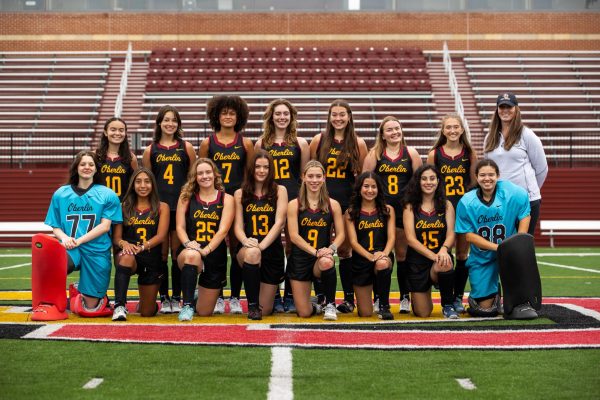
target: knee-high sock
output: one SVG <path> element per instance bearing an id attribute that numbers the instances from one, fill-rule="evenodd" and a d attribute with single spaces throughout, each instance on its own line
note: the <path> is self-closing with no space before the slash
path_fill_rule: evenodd
<path id="1" fill-rule="evenodd" d="M 438 281 L 441 299 L 442 306 L 448 305 L 452 305 L 454 300 L 453 290 L 454 288 L 454 271 L 450 269 L 450 271 L 438 273 Z"/>
<path id="2" fill-rule="evenodd" d="M 242 284 L 242 272 L 236 257 L 235 254 L 232 254 L 230 269 L 231 293 L 231 297 L 239 298 L 241 290 Z"/>
<path id="3" fill-rule="evenodd" d="M 466 260 L 457 260 L 456 263 L 454 279 L 454 296 L 455 298 L 459 297 L 462 298 L 464 294 L 464 291 L 468 277 L 469 272 L 466 266 Z"/>
<path id="4" fill-rule="evenodd" d="M 160 269 L 160 273 L 162 276 L 162 278 L 159 289 L 159 293 L 161 298 L 161 301 L 165 299 L 165 298 L 169 298 L 169 277 L 168 264 L 167 260 L 161 260 Z"/>
<path id="5" fill-rule="evenodd" d="M 176 259 L 172 259 L 171 269 L 172 285 L 172 297 L 176 300 L 180 300 L 182 291 L 181 280 L 181 270 L 180 270 Z"/>
<path id="6" fill-rule="evenodd" d="M 354 291 L 353 287 L 352 266 L 352 258 L 340 258 L 339 265 L 339 272 L 343 290 L 344 292 L 344 300 L 349 302 L 354 303 Z"/>
<path id="7" fill-rule="evenodd" d="M 260 281 L 260 269 L 258 264 L 253 264 L 243 263 L 242 273 L 244 285 L 246 292 L 246 297 L 249 305 L 259 305 Z"/>
<path id="8" fill-rule="evenodd" d="M 183 292 L 183 305 L 192 305 L 194 298 L 194 294 L 197 283 L 197 270 L 196 266 L 189 264 L 184 264 L 180 276 L 181 287 Z"/>
<path id="9" fill-rule="evenodd" d="M 379 297 L 380 307 L 383 305 L 389 305 L 389 297 L 391 282 L 392 268 L 388 268 L 386 269 L 377 271 L 376 276 L 375 282 L 377 287 L 377 293 Z"/>
<path id="10" fill-rule="evenodd" d="M 328 304 L 332 303 L 335 304 L 335 300 L 337 279 L 335 268 L 331 268 L 321 272 L 321 279 L 323 286 L 326 302 Z"/>
<path id="11" fill-rule="evenodd" d="M 287 275 L 288 274 L 286 274 L 284 282 L 284 298 L 294 299 L 293 298 L 293 296 L 291 284 Z"/>
<path id="12" fill-rule="evenodd" d="M 320 302 L 319 300 L 323 298 L 324 298 L 324 291 L 323 284 L 321 278 L 319 278 L 313 277 L 313 282 L 315 294 L 317 297 L 317 301 Z"/>
<path id="13" fill-rule="evenodd" d="M 400 299 L 407 298 L 409 297 L 408 283 L 407 278 L 407 265 L 406 261 L 397 261 L 397 277 L 399 286 L 400 294 Z"/>
<path id="14" fill-rule="evenodd" d="M 127 301 L 127 292 L 130 280 L 131 273 L 131 269 L 120 265 L 117 265 L 115 273 L 114 283 L 115 287 L 115 306 L 125 306 Z"/>

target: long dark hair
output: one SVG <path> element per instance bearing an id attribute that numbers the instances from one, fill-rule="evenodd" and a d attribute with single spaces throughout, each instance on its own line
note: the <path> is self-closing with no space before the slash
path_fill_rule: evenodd
<path id="1" fill-rule="evenodd" d="M 255 186 L 256 182 L 255 177 L 255 168 L 257 160 L 262 159 L 268 159 L 269 171 L 263 186 L 263 193 L 267 196 L 267 201 L 270 205 L 275 206 L 277 201 L 278 186 L 274 178 L 274 164 L 272 156 L 266 151 L 261 148 L 254 153 L 253 162 L 248 166 L 245 178 L 242 185 L 242 204 L 244 207 L 250 203 L 254 198 Z"/>
<path id="2" fill-rule="evenodd" d="M 420 183 L 423 173 L 431 169 L 435 174 L 438 180 L 438 184 L 433 197 L 435 210 L 439 213 L 445 213 L 446 209 L 446 199 L 444 181 L 438 169 L 434 166 L 430 164 L 425 164 L 418 168 L 413 175 L 408 183 L 404 197 L 403 206 L 410 204 L 414 213 L 418 212 L 422 204 L 423 200 L 422 192 Z"/>
<path id="3" fill-rule="evenodd" d="M 101 135 L 99 147 L 96 150 L 96 154 L 100 163 L 103 163 L 107 156 L 109 144 L 107 132 L 109 126 L 113 121 L 118 121 L 124 124 L 125 128 L 125 137 L 123 141 L 119 146 L 118 154 L 125 164 L 131 164 L 132 160 L 132 157 L 127 134 L 127 126 L 126 122 L 122 119 L 118 117 L 113 117 L 108 119 L 105 123 L 103 130 L 105 134 Z"/>
<path id="4" fill-rule="evenodd" d="M 135 210 L 138 200 L 138 196 L 135 190 L 135 179 L 142 173 L 147 173 L 152 185 L 152 190 L 149 197 L 151 208 L 150 214 L 153 219 L 158 214 L 160 207 L 160 202 L 156 180 L 151 170 L 141 167 L 134 171 L 131 177 L 128 188 L 123 198 L 122 205 L 124 223 L 137 212 Z"/>
<path id="5" fill-rule="evenodd" d="M 210 125 L 214 132 L 218 132 L 221 130 L 220 117 L 222 110 L 229 109 L 236 111 L 236 123 L 234 127 L 235 132 L 240 133 L 246 124 L 249 116 L 249 108 L 246 102 L 240 96 L 224 95 L 212 97 L 208 102 L 206 114 Z"/>
<path id="6" fill-rule="evenodd" d="M 183 131 L 181 118 L 178 110 L 174 106 L 166 105 L 159 109 L 156 119 L 156 125 L 154 133 L 153 140 L 155 143 L 159 142 L 162 136 L 162 131 L 161 124 L 167 112 L 172 112 L 177 120 L 178 126 L 176 133 L 175 131 L 174 139 L 178 141 L 182 139 L 183 135 Z"/>
<path id="7" fill-rule="evenodd" d="M 98 160 L 96 155 L 93 151 L 89 150 L 79 151 L 76 156 L 69 168 L 69 176 L 68 180 L 66 184 L 77 186 L 79 182 L 78 166 L 84 156 L 88 156 L 92 158 L 95 164 L 96 171 L 93 177 L 93 184 L 100 184 L 101 180 L 99 172 L 99 167 Z"/>
<path id="8" fill-rule="evenodd" d="M 488 132 L 484 140 L 484 153 L 489 153 L 498 147 L 500 143 L 501 130 L 502 126 L 498 111 L 499 106 L 497 106 L 491 119 Z M 504 143 L 504 149 L 508 151 L 516 143 L 520 140 L 524 126 L 522 121 L 520 109 L 518 105 L 515 105 L 515 115 L 509 125 L 509 132 Z"/>
<path id="9" fill-rule="evenodd" d="M 358 221 L 361 209 L 362 199 L 361 192 L 361 188 L 365 180 L 369 178 L 374 180 L 376 182 L 378 193 L 375 199 L 375 205 L 379 216 L 386 221 L 389 216 L 389 212 L 386 206 L 383 185 L 379 176 L 372 171 L 367 171 L 360 174 L 356 179 L 355 185 L 348 210 L 349 216 L 351 221 L 356 222 Z"/>
<path id="10" fill-rule="evenodd" d="M 328 154 L 334 139 L 335 133 L 335 129 L 332 124 L 331 119 L 331 111 L 333 107 L 344 107 L 349 116 L 349 120 L 344 132 L 344 142 L 340 153 L 337 157 L 337 165 L 340 166 L 347 162 L 351 164 L 354 175 L 360 173 L 362 167 L 359 162 L 358 138 L 355 132 L 352 112 L 349 103 L 344 100 L 339 99 L 332 102 L 328 110 L 327 125 L 325 130 L 321 136 L 317 158 L 322 165 L 327 165 Z"/>

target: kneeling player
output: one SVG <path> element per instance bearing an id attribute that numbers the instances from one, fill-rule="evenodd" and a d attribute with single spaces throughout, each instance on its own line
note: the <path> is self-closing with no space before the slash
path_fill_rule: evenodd
<path id="1" fill-rule="evenodd" d="M 431 286 L 436 282 L 439 286 L 443 314 L 446 318 L 457 319 L 458 315 L 453 306 L 453 293 L 454 281 L 453 260 L 450 251 L 455 238 L 454 231 L 455 214 L 451 202 L 446 199 L 444 186 L 441 182 L 441 175 L 437 168 L 428 164 L 418 168 L 409 182 L 405 196 L 405 205 L 403 213 L 403 223 L 409 247 L 407 251 L 408 279 L 408 284 L 411 295 L 413 312 L 418 317 L 429 317 L 433 309 L 433 304 L 431 296 Z"/>
<path id="2" fill-rule="evenodd" d="M 122 223 L 122 213 L 118 197 L 113 191 L 100 184 L 96 159 L 92 151 L 83 151 L 78 153 L 70 168 L 68 183 L 57 190 L 53 195 L 45 223 L 53 228 L 53 233 L 67 250 L 67 273 L 77 270 L 81 270 L 77 296 L 71 299 L 71 311 L 83 316 L 106 316 L 112 313 L 106 294 L 109 283 L 112 264 L 110 255 L 111 241 L 109 234 L 111 224 Z M 43 292 L 59 293 L 61 288 L 51 287 L 33 282 L 34 298 L 41 298 L 49 304 L 34 304 L 32 320 L 52 319 L 47 311 L 57 304 Z M 33 275 L 42 280 L 46 274 L 57 273 L 44 267 L 44 271 L 36 271 Z M 31 268 L 38 268 L 35 262 Z"/>
<path id="3" fill-rule="evenodd" d="M 494 161 L 485 159 L 478 162 L 475 169 L 477 183 L 476 188 L 465 195 L 458 204 L 457 213 L 456 233 L 466 233 L 466 238 L 470 245 L 470 254 L 467 261 L 471 286 L 468 311 L 470 315 L 478 317 L 493 317 L 501 313 L 500 298 L 498 280 L 498 269 L 497 252 L 499 244 L 514 234 L 527 232 L 530 220 L 530 208 L 527 193 L 521 188 L 507 181 L 499 181 L 499 168 Z M 529 306 L 525 305 L 515 309 L 519 315 L 512 316 L 520 319 L 537 317 L 536 312 Z M 505 285 L 504 290 L 508 292 L 515 288 Z"/>
<path id="4" fill-rule="evenodd" d="M 371 300 L 371 293 L 373 289 L 373 283 L 377 282 L 377 295 L 380 302 L 378 316 L 384 320 L 394 320 L 393 315 L 390 310 L 389 297 L 393 261 L 394 257 L 392 252 L 395 241 L 395 216 L 394 209 L 390 206 L 386 205 L 383 188 L 380 178 L 373 171 L 367 171 L 358 176 L 349 208 L 344 217 L 345 221 L 346 232 L 353 251 L 352 256 L 352 273 L 354 289 L 356 296 L 359 316 L 368 317 L 372 315 L 373 311 Z"/>
<path id="5" fill-rule="evenodd" d="M 129 187 L 124 197 L 122 207 L 124 223 L 115 226 L 113 241 L 121 250 L 117 256 L 117 263 L 115 277 L 115 308 L 112 321 L 124 321 L 127 317 L 127 292 L 131 275 L 137 272 L 138 276 L 139 299 L 139 311 L 142 317 L 154 316 L 158 310 L 156 298 L 162 279 L 166 279 L 161 270 L 161 245 L 167 237 L 169 226 L 169 207 L 167 203 L 160 202 L 155 178 L 151 171 L 145 168 L 140 168 L 133 173 Z"/>

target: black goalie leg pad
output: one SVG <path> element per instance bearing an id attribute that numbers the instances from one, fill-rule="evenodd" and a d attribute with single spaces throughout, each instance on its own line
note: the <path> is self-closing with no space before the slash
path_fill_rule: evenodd
<path id="1" fill-rule="evenodd" d="M 497 254 L 500 275 L 504 296 L 504 311 L 505 315 L 510 315 L 516 306 L 528 303 L 534 310 L 540 310 L 542 301 L 542 292 L 541 281 L 537 264 L 535 252 L 534 237 L 523 232 L 522 234 L 517 234 L 503 241 L 498 247 Z"/>

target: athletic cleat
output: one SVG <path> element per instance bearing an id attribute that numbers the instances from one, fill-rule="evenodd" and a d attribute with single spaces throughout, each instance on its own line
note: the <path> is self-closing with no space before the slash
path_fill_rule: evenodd
<path id="1" fill-rule="evenodd" d="M 538 318 L 537 312 L 531 307 L 529 303 L 526 303 L 515 306 L 510 314 L 505 314 L 503 318 L 507 319 L 524 320 L 528 320 Z"/>
<path id="2" fill-rule="evenodd" d="M 337 306 L 337 311 L 344 314 L 351 313 L 354 311 L 355 307 L 354 303 L 353 303 L 349 301 L 345 300 Z"/>
<path id="3" fill-rule="evenodd" d="M 171 302 L 169 299 L 166 299 L 161 302 L 161 304 L 160 313 L 164 314 L 168 314 L 172 313 Z"/>
<path id="4" fill-rule="evenodd" d="M 274 300 L 273 309 L 273 313 L 285 313 L 286 311 L 283 302 L 280 300 L 282 299 L 276 299 Z"/>
<path id="5" fill-rule="evenodd" d="M 112 317 L 112 321 L 126 321 L 128 312 L 125 306 L 117 306 L 114 311 Z"/>
<path id="6" fill-rule="evenodd" d="M 183 307 L 179 313 L 178 317 L 179 321 L 192 321 L 194 313 L 194 312 L 193 308 L 189 305 L 187 304 L 183 306 Z"/>
<path id="7" fill-rule="evenodd" d="M 294 302 L 292 298 L 284 298 L 283 302 L 283 306 L 286 313 L 296 313 L 296 307 Z"/>
<path id="8" fill-rule="evenodd" d="M 453 303 L 453 307 L 457 314 L 458 313 L 465 313 L 466 310 L 465 309 L 462 301 L 462 297 L 456 297 Z"/>
<path id="9" fill-rule="evenodd" d="M 181 308 L 179 300 L 173 299 L 172 298 L 170 302 L 171 308 L 171 312 L 174 313 L 178 313 L 180 312 L 182 308 Z"/>
<path id="10" fill-rule="evenodd" d="M 409 298 L 406 297 L 402 299 L 400 303 L 400 311 L 398 311 L 402 314 L 406 314 L 410 313 L 410 302 Z"/>
<path id="11" fill-rule="evenodd" d="M 448 319 L 458 319 L 459 317 L 453 306 L 449 305 L 445 305 L 442 309 L 443 316 Z"/>
<path id="12" fill-rule="evenodd" d="M 379 314 L 380 310 L 380 304 L 379 299 L 376 299 L 374 303 L 373 304 L 373 313 L 378 314 Z"/>
<path id="13" fill-rule="evenodd" d="M 223 298 L 219 297 L 217 300 L 213 313 L 214 314 L 224 314 L 225 310 L 225 302 Z"/>
<path id="14" fill-rule="evenodd" d="M 231 297 L 229 301 L 230 311 L 231 314 L 243 314 L 243 311 L 239 299 L 234 297 Z"/>
<path id="15" fill-rule="evenodd" d="M 312 304 L 311 302 L 313 309 L 313 314 L 311 315 L 321 315 L 323 312 L 324 308 L 322 305 L 313 302 Z"/>
<path id="16" fill-rule="evenodd" d="M 384 320 L 394 320 L 394 316 L 390 310 L 390 306 L 388 305 L 384 305 L 380 307 L 379 306 L 378 318 Z"/>
<path id="17" fill-rule="evenodd" d="M 336 321 L 337 319 L 337 311 L 335 305 L 332 303 L 325 305 L 324 312 L 324 320 L 332 321 Z"/>
<path id="18" fill-rule="evenodd" d="M 262 312 L 259 305 L 249 305 L 248 308 L 248 319 L 251 320 L 262 320 Z"/>

